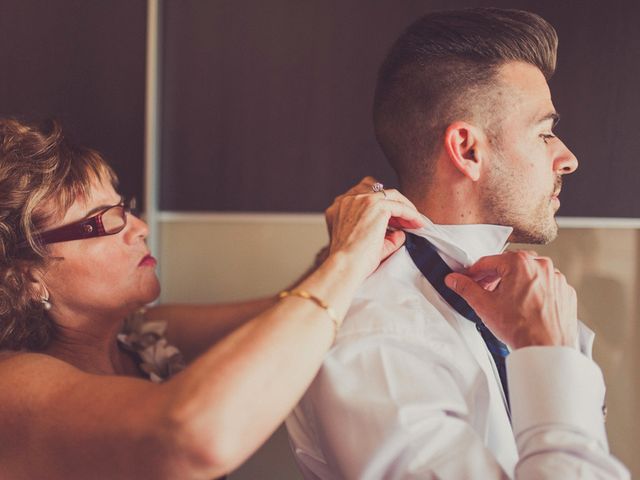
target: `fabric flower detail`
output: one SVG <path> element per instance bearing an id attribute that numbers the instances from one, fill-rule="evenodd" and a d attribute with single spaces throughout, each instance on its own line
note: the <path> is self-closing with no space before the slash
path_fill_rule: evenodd
<path id="1" fill-rule="evenodd" d="M 146 309 L 141 309 L 125 320 L 123 331 L 117 336 L 118 340 L 125 349 L 134 353 L 138 356 L 141 362 L 139 366 L 149 377 L 152 382 L 161 383 L 184 369 L 186 365 L 180 351 L 174 346 L 170 345 L 164 337 L 168 322 L 158 321 L 145 321 Z"/>

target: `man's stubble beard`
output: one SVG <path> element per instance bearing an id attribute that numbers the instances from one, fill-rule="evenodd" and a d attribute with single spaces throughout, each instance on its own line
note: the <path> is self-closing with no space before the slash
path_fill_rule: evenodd
<path id="1" fill-rule="evenodd" d="M 487 223 L 512 227 L 513 231 L 510 237 L 511 242 L 531 244 L 548 244 L 557 237 L 558 229 L 551 203 L 552 193 L 560 189 L 561 179 L 559 175 L 548 196 L 543 197 L 535 208 L 528 210 L 526 198 L 528 191 L 526 179 L 512 170 L 506 167 L 506 160 L 501 153 L 497 152 L 493 160 L 489 176 L 486 181 L 481 200 Z"/>

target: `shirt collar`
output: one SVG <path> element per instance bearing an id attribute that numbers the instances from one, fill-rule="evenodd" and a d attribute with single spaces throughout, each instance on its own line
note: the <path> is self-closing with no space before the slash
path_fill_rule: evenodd
<path id="1" fill-rule="evenodd" d="M 428 218 L 423 216 L 426 225 L 419 229 L 413 229 L 408 231 L 429 240 L 438 250 L 445 262 L 455 271 L 466 269 L 482 257 L 501 253 L 507 247 L 507 239 L 513 231 L 512 227 L 484 224 L 471 224 L 441 225 L 432 223 Z"/>

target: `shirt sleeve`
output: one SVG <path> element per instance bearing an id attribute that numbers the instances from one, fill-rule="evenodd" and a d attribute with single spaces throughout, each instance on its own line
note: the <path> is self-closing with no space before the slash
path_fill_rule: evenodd
<path id="1" fill-rule="evenodd" d="M 574 349 L 565 347 L 529 347 L 514 351 L 507 358 L 507 367 L 511 404 L 513 427 L 519 454 L 519 461 L 516 467 L 516 478 L 536 479 L 554 478 L 621 479 L 630 478 L 630 474 L 622 464 L 609 454 L 603 413 L 605 388 L 601 371 L 593 361 Z"/>
<path id="2" fill-rule="evenodd" d="M 505 479 L 510 478 L 485 444 L 482 435 L 486 430 L 487 378 L 470 356 L 461 355 L 459 346 L 440 341 L 437 335 L 412 340 L 407 337 L 370 336 L 343 341 L 331 352 L 307 395 L 312 404 L 314 433 L 335 479 L 382 480 L 437 478 L 448 479 Z M 628 479 L 629 475 L 625 468 L 608 453 L 602 420 L 601 403 L 604 392 L 602 377 L 594 363 L 572 348 L 526 348 L 509 355 L 508 366 L 515 435 L 520 458 L 514 476 L 519 479 Z M 567 374 L 572 381 L 560 380 Z"/>

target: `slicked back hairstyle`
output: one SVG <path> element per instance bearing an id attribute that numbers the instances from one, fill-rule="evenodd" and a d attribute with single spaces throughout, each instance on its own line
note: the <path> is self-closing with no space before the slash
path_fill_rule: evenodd
<path id="1" fill-rule="evenodd" d="M 525 62 L 537 67 L 548 81 L 555 71 L 558 36 L 553 27 L 539 15 L 519 10 L 487 8 L 428 13 L 408 27 L 391 48 L 379 71 L 374 102 L 374 126 L 377 139 L 389 162 L 399 176 L 401 187 L 407 189 L 417 185 L 423 190 L 428 187 L 433 167 L 433 158 L 438 151 L 447 126 L 456 120 L 479 121 L 486 127 L 490 127 L 499 108 L 496 96 L 498 68 L 509 61 Z"/>

